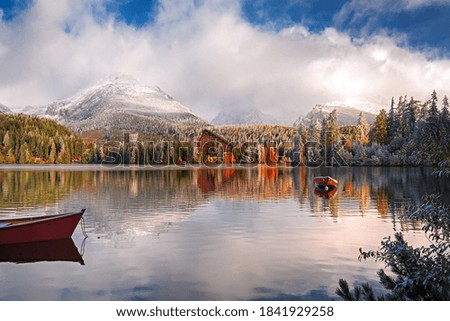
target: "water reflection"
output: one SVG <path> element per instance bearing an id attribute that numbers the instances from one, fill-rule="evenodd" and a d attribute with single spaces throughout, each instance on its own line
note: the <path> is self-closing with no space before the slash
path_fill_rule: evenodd
<path id="1" fill-rule="evenodd" d="M 23 263 L 50 262 L 60 261 L 73 262 L 77 262 L 84 266 L 83 259 L 76 246 L 71 238 L 47 241 L 13 244 L 0 245 L 0 262 Z"/>
<path id="2" fill-rule="evenodd" d="M 424 194 L 441 193 L 444 202 L 449 202 L 448 184 L 445 178 L 439 178 L 431 175 L 429 169 L 417 168 L 322 168 L 313 169 L 304 167 L 292 169 L 259 166 L 255 168 L 223 168 L 215 169 L 141 170 L 137 169 L 119 170 L 107 170 L 100 168 L 96 170 L 37 170 L 0 170 L 0 216 L 14 214 L 28 214 L 44 211 L 48 212 L 63 205 L 74 205 L 64 200 L 82 196 L 82 203 L 87 205 L 99 221 L 104 221 L 106 225 L 98 228 L 106 233 L 110 228 L 107 223 L 124 215 L 131 219 L 151 217 L 151 226 L 143 226 L 140 220 L 141 229 L 147 231 L 156 225 L 164 230 L 213 198 L 267 200 L 296 199 L 301 207 L 308 206 L 314 215 L 329 215 L 336 218 L 343 215 L 365 215 L 373 204 L 380 217 L 392 217 L 407 203 L 416 203 Z M 327 174 L 339 179 L 338 187 L 325 193 L 315 190 L 312 181 L 314 176 Z"/>
<path id="3" fill-rule="evenodd" d="M 85 266 L 74 264 L 61 266 L 64 262 L 43 262 L 23 265 L 0 263 L 0 299 L 89 300 L 184 300 L 309 299 L 324 300 L 333 298 L 338 279 L 376 281 L 376 270 L 382 266 L 370 262 L 364 263 L 357 260 L 359 246 L 368 249 L 375 248 L 383 237 L 392 234 L 393 230 L 412 231 L 407 236 L 418 242 L 424 241 L 414 235 L 420 227 L 397 216 L 402 207 L 411 202 L 416 202 L 426 193 L 441 193 L 445 202 L 449 201 L 448 180 L 431 175 L 431 169 L 411 168 L 270 168 L 261 166 L 252 168 L 120 169 L 91 169 L 0 170 L 0 216 L 64 212 L 86 208 L 86 227 L 89 237 L 86 241 Z M 338 179 L 340 183 L 331 197 L 316 195 L 312 177 L 328 174 Z M 75 244 L 80 244 L 82 237 L 79 228 L 74 235 Z M 17 262 L 21 259 L 8 258 L 0 255 L 0 261 Z M 21 251 L 7 250 L 8 255 Z"/>
<path id="4" fill-rule="evenodd" d="M 234 198 L 241 199 L 249 198 L 261 200 L 269 200 L 292 197 L 294 194 L 294 189 L 292 171 L 287 169 L 281 169 L 262 166 L 255 168 L 219 169 L 202 169 L 195 171 L 196 182 L 202 193 L 214 195 L 216 197 Z"/>
<path id="5" fill-rule="evenodd" d="M 247 200 L 251 202 L 293 200 L 297 202 L 299 211 L 306 210 L 314 217 L 329 217 L 336 221 L 343 216 L 364 216 L 377 214 L 379 218 L 390 220 L 395 230 L 413 230 L 418 228 L 417 223 L 406 221 L 398 216 L 399 211 L 409 203 L 416 202 L 426 193 L 443 193 L 443 201 L 448 202 L 449 193 L 446 179 L 433 176 L 430 169 L 414 168 L 302 168 L 290 169 L 259 166 L 247 168 L 218 168 L 147 170 L 138 168 L 111 170 L 99 167 L 95 170 L 62 170 L 0 170 L 0 217 L 13 214 L 24 215 L 64 212 L 88 208 L 91 229 L 97 237 L 108 239 L 126 246 L 133 246 L 135 236 L 148 235 L 157 238 L 188 218 L 192 213 L 215 200 Z M 314 189 L 313 176 L 330 175 L 340 180 L 338 187 L 323 194 Z"/>
<path id="6" fill-rule="evenodd" d="M 337 189 L 335 188 L 328 189 L 324 189 L 317 187 L 316 187 L 314 191 L 314 194 L 320 197 L 324 198 L 329 199 L 333 198 L 336 194 L 337 193 Z"/>

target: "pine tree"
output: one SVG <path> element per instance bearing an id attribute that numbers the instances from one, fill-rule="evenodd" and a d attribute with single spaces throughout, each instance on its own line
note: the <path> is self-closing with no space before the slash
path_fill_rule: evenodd
<path id="1" fill-rule="evenodd" d="M 48 158 L 48 163 L 50 164 L 54 164 L 56 159 L 56 146 L 54 141 L 52 138 L 51 143 L 50 150 Z"/>
<path id="2" fill-rule="evenodd" d="M 441 129 L 440 130 L 439 112 L 437 104 L 438 101 L 436 92 L 433 90 L 429 104 L 430 106 L 428 118 L 420 130 L 419 135 L 419 146 L 420 157 L 423 163 L 427 165 L 435 165 L 441 161 L 446 157 L 446 149 L 448 145 L 445 141 L 449 139 L 443 139 Z"/>
<path id="3" fill-rule="evenodd" d="M 357 126 L 359 133 L 359 139 L 364 145 L 368 143 L 368 134 L 370 127 L 364 115 L 363 116 L 363 112 L 360 112 L 358 119 L 358 123 Z"/>
<path id="4" fill-rule="evenodd" d="M 448 160 L 450 157 L 450 129 L 449 106 L 449 102 L 447 96 L 445 96 L 443 100 L 442 107 L 442 109 L 439 116 L 439 125 L 441 141 L 442 152 L 443 154 L 442 160 Z"/>
<path id="5" fill-rule="evenodd" d="M 409 113 L 407 101 L 407 97 L 406 95 L 403 97 L 401 97 L 401 103 L 399 100 L 398 115 L 398 119 L 399 133 L 400 133 L 402 137 L 408 138 L 409 136 Z"/>
<path id="6" fill-rule="evenodd" d="M 328 149 L 329 149 L 336 144 L 336 142 L 339 136 L 339 130 L 337 124 L 337 112 L 335 108 L 329 115 L 327 119 L 324 118 L 323 121 L 321 135 L 321 142 L 324 147 Z"/>
<path id="7" fill-rule="evenodd" d="M 23 143 L 20 148 L 19 159 L 19 164 L 29 164 L 30 162 L 30 153 L 29 148 L 27 143 Z"/>
<path id="8" fill-rule="evenodd" d="M 319 142 L 320 140 L 321 130 L 321 126 L 320 122 L 316 119 L 315 120 L 311 120 L 311 122 L 308 131 L 308 135 L 307 140 L 310 142 Z"/>
<path id="9" fill-rule="evenodd" d="M 377 116 L 372 131 L 372 142 L 375 142 L 381 144 L 387 144 L 388 132 L 387 133 L 388 128 L 387 115 L 385 110 L 383 108 Z"/>
<path id="10" fill-rule="evenodd" d="M 419 109 L 418 105 L 420 102 L 411 97 L 410 101 L 408 103 L 404 112 L 404 133 L 405 137 L 411 138 L 414 132 L 416 127 L 416 123 L 419 116 Z"/>
<path id="11" fill-rule="evenodd" d="M 449 102 L 447 96 L 445 96 L 443 100 L 442 106 L 443 106 L 439 116 L 440 122 L 440 126 L 441 130 L 443 130 L 445 134 L 444 136 L 447 136 L 448 139 L 448 137 L 450 129 L 449 107 Z"/>
<path id="12" fill-rule="evenodd" d="M 3 138 L 3 145 L 7 148 L 9 147 L 10 143 L 10 137 L 9 130 L 7 130 Z"/>
<path id="13" fill-rule="evenodd" d="M 388 141 L 392 141 L 393 137 L 394 138 L 399 126 L 398 121 L 398 117 L 395 111 L 395 109 L 394 104 L 395 106 L 394 100 L 394 96 L 393 98 L 392 96 L 390 109 L 388 117 Z"/>
<path id="14" fill-rule="evenodd" d="M 439 113 L 437 104 L 438 102 L 437 94 L 435 90 L 433 90 L 430 101 L 430 104 L 429 117 L 436 119 L 438 118 L 438 115 Z"/>

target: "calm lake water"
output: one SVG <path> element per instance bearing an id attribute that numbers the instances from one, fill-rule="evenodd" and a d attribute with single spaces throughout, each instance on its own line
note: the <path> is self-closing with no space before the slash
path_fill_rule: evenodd
<path id="1" fill-rule="evenodd" d="M 85 227 L 88 236 L 85 240 L 79 224 L 70 242 L 58 242 L 44 246 L 30 244 L 24 248 L 0 249 L 0 300 L 330 300 L 339 299 L 334 293 L 340 278 L 346 278 L 350 284 L 368 281 L 381 291 L 375 272 L 383 266 L 372 261 L 358 261 L 359 248 L 376 249 L 383 237 L 402 230 L 413 245 L 427 244 L 419 225 L 407 221 L 397 215 L 405 204 L 418 202 L 425 193 L 442 193 L 444 202 L 449 203 L 449 178 L 434 176 L 429 168 L 301 168 L 291 169 L 259 167 L 253 168 L 154 169 L 87 167 L 24 167 L 2 167 L 0 171 L 0 217 L 58 213 L 86 208 Z M 312 178 L 320 174 L 332 175 L 340 181 L 336 193 L 327 197 L 315 194 Z"/>

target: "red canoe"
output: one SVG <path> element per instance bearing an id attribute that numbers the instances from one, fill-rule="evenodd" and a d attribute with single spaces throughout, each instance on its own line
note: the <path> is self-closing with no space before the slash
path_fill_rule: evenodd
<path id="1" fill-rule="evenodd" d="M 314 182 L 316 187 L 324 189 L 327 189 L 331 187 L 336 187 L 338 183 L 339 182 L 335 179 L 329 176 L 319 176 L 314 178 Z"/>
<path id="2" fill-rule="evenodd" d="M 2 219 L 0 221 L 0 244 L 9 244 L 42 241 L 59 239 L 70 238 L 86 209 L 82 209 L 80 212 L 59 214 L 53 215 L 33 217 Z"/>

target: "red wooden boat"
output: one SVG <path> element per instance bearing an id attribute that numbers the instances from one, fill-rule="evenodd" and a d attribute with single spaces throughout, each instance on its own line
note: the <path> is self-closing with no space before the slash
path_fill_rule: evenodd
<path id="1" fill-rule="evenodd" d="M 314 178 L 314 181 L 316 188 L 319 188 L 327 190 L 333 187 L 336 187 L 338 183 L 339 182 L 335 179 L 329 176 L 318 176 Z"/>
<path id="2" fill-rule="evenodd" d="M 0 222 L 0 244 L 9 244 L 42 241 L 59 239 L 70 238 L 86 209 L 82 209 L 80 212 L 68 213 L 44 216 L 19 218 L 1 219 Z"/>

